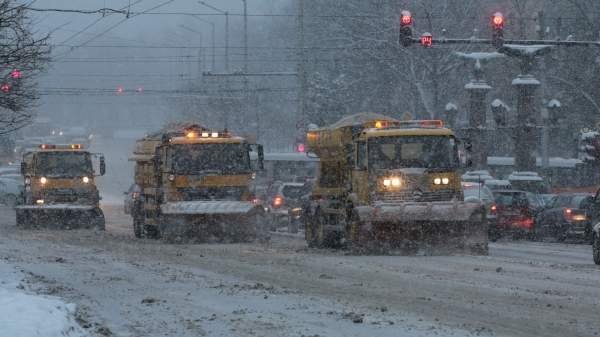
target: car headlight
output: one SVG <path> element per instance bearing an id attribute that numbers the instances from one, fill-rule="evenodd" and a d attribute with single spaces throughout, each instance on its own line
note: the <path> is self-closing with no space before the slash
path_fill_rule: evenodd
<path id="1" fill-rule="evenodd" d="M 175 177 L 176 179 L 175 175 L 171 174 L 168 176 L 168 180 L 172 182 L 175 181 Z"/>
<path id="2" fill-rule="evenodd" d="M 90 181 L 89 177 L 85 176 L 82 178 L 82 180 L 84 184 L 88 184 Z"/>
<path id="3" fill-rule="evenodd" d="M 440 178 L 434 178 L 434 180 L 433 180 L 435 185 L 441 185 L 442 183 L 442 179 Z"/>
<path id="4" fill-rule="evenodd" d="M 393 184 L 392 183 L 391 179 L 385 179 L 384 178 L 383 183 L 385 187 L 389 187 Z"/>
<path id="5" fill-rule="evenodd" d="M 45 177 L 41 177 L 40 179 L 40 183 L 43 185 L 47 183 L 47 178 Z"/>
<path id="6" fill-rule="evenodd" d="M 449 178 L 445 177 L 443 178 L 442 179 L 442 184 L 444 185 L 448 185 L 449 183 Z"/>

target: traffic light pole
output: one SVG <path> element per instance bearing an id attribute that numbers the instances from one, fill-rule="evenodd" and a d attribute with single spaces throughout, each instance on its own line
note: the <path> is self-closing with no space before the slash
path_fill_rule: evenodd
<path id="1" fill-rule="evenodd" d="M 438 44 L 485 45 L 491 45 L 497 48 L 498 52 L 520 60 L 521 73 L 512 83 L 517 90 L 518 97 L 517 110 L 517 125 L 513 126 L 515 141 L 515 166 L 518 171 L 536 171 L 536 159 L 533 153 L 536 146 L 537 120 L 534 116 L 535 93 L 541 83 L 532 74 L 534 66 L 538 57 L 548 53 L 553 46 L 576 47 L 600 47 L 600 41 L 575 41 L 545 40 L 542 32 L 541 39 L 536 40 L 504 39 L 504 16 L 500 13 L 496 13 L 491 17 L 492 39 L 458 39 L 446 38 L 436 39 L 429 33 L 423 33 L 420 38 L 413 38 L 412 31 L 413 18 L 409 11 L 402 11 L 400 18 L 400 25 L 399 44 L 406 47 L 419 42 L 424 48 L 430 48 Z M 473 112 L 480 111 L 479 115 L 485 114 L 485 105 L 479 104 L 485 100 L 485 93 L 490 89 L 475 86 L 466 89 L 470 92 L 470 112 L 469 120 L 471 129 L 485 127 L 481 125 L 482 120 L 475 120 Z M 474 164 L 480 169 L 482 158 L 486 151 L 481 147 L 474 144 L 485 142 L 481 139 L 473 143 L 474 155 Z"/>

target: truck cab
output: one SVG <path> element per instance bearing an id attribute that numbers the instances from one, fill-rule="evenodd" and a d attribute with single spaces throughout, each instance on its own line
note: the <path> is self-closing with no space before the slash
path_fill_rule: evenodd
<path id="1" fill-rule="evenodd" d="M 69 227 L 88 227 L 104 228 L 104 217 L 99 206 L 100 197 L 95 178 L 94 159 L 99 159 L 99 175 L 105 175 L 105 163 L 103 155 L 90 153 L 79 144 L 56 145 L 52 144 L 41 144 L 37 150 L 24 154 L 21 166 L 21 171 L 24 181 L 23 204 L 17 207 L 17 225 L 29 226 L 32 222 L 38 226 L 56 225 L 63 220 L 70 220 Z"/>
<path id="2" fill-rule="evenodd" d="M 244 137 L 234 136 L 225 131 L 215 131 L 193 124 L 162 130 L 157 133 L 138 140 L 132 160 L 136 160 L 135 175 L 135 182 L 141 192 L 133 208 L 134 230 L 135 237 L 187 237 L 190 232 L 195 231 L 205 235 L 207 230 L 215 229 L 217 225 L 198 231 L 194 230 L 217 218 L 227 219 L 227 215 L 244 216 L 255 209 L 253 188 L 257 170 L 262 168 L 264 154 L 261 146 L 253 143 Z M 258 152 L 258 159 L 255 165 L 250 155 L 254 151 Z M 180 224 L 182 228 L 176 228 L 175 223 Z"/>

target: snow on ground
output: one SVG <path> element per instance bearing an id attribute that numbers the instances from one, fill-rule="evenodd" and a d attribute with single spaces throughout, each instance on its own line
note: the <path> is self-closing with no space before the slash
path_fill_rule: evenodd
<path id="1" fill-rule="evenodd" d="M 0 336 L 13 337 L 80 337 L 87 336 L 75 321 L 74 317 L 76 308 L 75 304 L 67 304 L 56 298 L 29 294 L 18 288 L 21 275 L 10 266 L 5 264 L 0 264 Z"/>

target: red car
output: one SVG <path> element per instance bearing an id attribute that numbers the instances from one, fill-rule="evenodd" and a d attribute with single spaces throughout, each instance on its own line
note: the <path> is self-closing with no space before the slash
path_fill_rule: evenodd
<path id="1" fill-rule="evenodd" d="M 535 211 L 528 198 L 527 192 L 514 190 L 497 190 L 493 192 L 495 198 L 497 219 L 495 231 L 491 231 L 492 238 L 497 238 L 506 234 L 512 234 L 516 236 L 523 236 L 532 239 L 535 237 Z"/>

